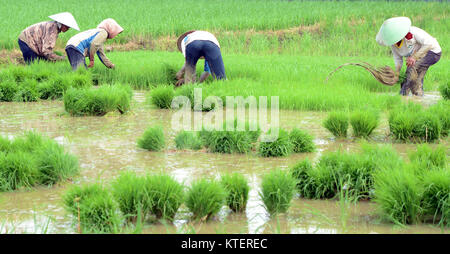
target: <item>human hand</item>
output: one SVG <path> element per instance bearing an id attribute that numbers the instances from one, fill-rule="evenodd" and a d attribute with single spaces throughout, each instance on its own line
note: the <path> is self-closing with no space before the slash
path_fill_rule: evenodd
<path id="1" fill-rule="evenodd" d="M 88 64 L 88 68 L 92 68 L 94 65 L 94 61 L 90 61 L 89 66 Z"/>
<path id="2" fill-rule="evenodd" d="M 413 57 L 408 57 L 407 62 L 407 66 L 409 67 L 413 66 L 416 62 L 416 59 Z"/>
<path id="3" fill-rule="evenodd" d="M 112 65 L 108 68 L 115 69 L 115 64 L 110 64 Z"/>
<path id="4" fill-rule="evenodd" d="M 179 79 L 176 83 L 175 86 L 180 86 L 184 84 L 185 82 L 183 78 Z"/>

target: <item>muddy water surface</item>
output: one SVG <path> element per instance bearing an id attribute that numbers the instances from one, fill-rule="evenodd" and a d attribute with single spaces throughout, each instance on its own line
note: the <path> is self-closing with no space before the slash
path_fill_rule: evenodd
<path id="1" fill-rule="evenodd" d="M 101 117 L 71 117 L 64 113 L 62 101 L 30 103 L 0 103 L 0 135 L 13 137 L 31 129 L 36 130 L 53 138 L 78 157 L 82 173 L 69 182 L 50 187 L 39 187 L 32 190 L 22 190 L 0 194 L 0 228 L 1 232 L 20 233 L 24 232 L 37 233 L 75 233 L 70 218 L 63 209 L 60 196 L 72 184 L 101 181 L 107 183 L 124 170 L 132 170 L 140 174 L 164 171 L 169 173 L 187 185 L 194 179 L 202 177 L 215 177 L 224 172 L 239 172 L 246 176 L 251 185 L 250 198 L 246 211 L 242 214 L 233 214 L 225 207 L 213 221 L 201 224 L 189 222 L 186 208 L 182 207 L 173 225 L 153 224 L 145 224 L 143 233 L 324 233 L 442 233 L 436 226 L 424 225 L 398 227 L 380 220 L 376 212 L 376 205 L 371 202 L 361 202 L 347 205 L 331 200 L 307 200 L 296 197 L 289 212 L 276 218 L 270 218 L 263 207 L 258 195 L 261 176 L 272 169 L 281 168 L 286 169 L 306 157 L 316 160 L 322 153 L 339 149 L 348 150 L 357 150 L 359 146 L 358 142 L 350 138 L 343 140 L 336 140 L 320 125 L 326 113 L 314 112 L 280 111 L 280 120 L 282 128 L 291 129 L 295 127 L 305 129 L 315 136 L 315 142 L 318 147 L 317 152 L 313 153 L 292 155 L 285 158 L 260 158 L 256 153 L 244 155 L 230 155 L 207 153 L 203 151 L 177 151 L 173 140 L 176 134 L 171 128 L 172 111 L 155 109 L 146 105 L 143 92 L 135 92 L 132 112 L 122 115 L 114 113 Z M 137 148 L 136 141 L 148 126 L 159 125 L 164 127 L 167 145 L 164 152 L 150 152 Z M 387 122 L 384 117 L 381 126 L 376 129 L 371 142 L 381 143 L 390 142 L 387 136 Z M 395 148 L 404 156 L 416 146 L 409 144 L 394 144 Z M 418 100 L 430 101 L 423 98 Z"/>

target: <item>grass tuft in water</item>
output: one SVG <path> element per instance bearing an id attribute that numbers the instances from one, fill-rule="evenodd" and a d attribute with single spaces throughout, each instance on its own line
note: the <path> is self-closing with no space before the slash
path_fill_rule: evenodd
<path id="1" fill-rule="evenodd" d="M 347 132 L 349 123 L 348 114 L 344 112 L 331 112 L 325 120 L 324 119 L 323 125 L 327 130 L 331 132 L 334 136 L 339 138 L 342 137 L 347 137 Z"/>
<path id="2" fill-rule="evenodd" d="M 437 223 L 442 226 L 450 227 L 450 171 L 445 169 L 439 169 L 426 172 L 423 177 L 423 181 L 424 189 L 422 201 L 422 206 L 424 209 L 424 213 L 432 217 L 432 222 Z"/>
<path id="3" fill-rule="evenodd" d="M 187 149 L 198 150 L 202 148 L 202 142 L 196 133 L 185 131 L 181 131 L 176 135 L 175 140 L 176 148 L 179 149 Z"/>
<path id="4" fill-rule="evenodd" d="M 439 90 L 442 97 L 446 100 L 450 100 L 450 82 L 446 81 L 448 82 L 441 83 L 440 87 L 439 85 Z"/>
<path id="5" fill-rule="evenodd" d="M 171 108 L 171 104 L 175 94 L 175 90 L 174 90 L 173 86 L 167 85 L 169 86 L 163 85 L 154 88 L 150 91 L 150 95 L 149 99 L 151 103 L 159 108 L 164 109 L 169 109 Z"/>
<path id="6" fill-rule="evenodd" d="M 207 220 L 217 214 L 220 210 L 224 204 L 227 196 L 227 192 L 219 182 L 213 180 L 201 179 L 192 183 L 187 193 L 185 204 L 193 215 L 193 219 Z"/>
<path id="7" fill-rule="evenodd" d="M 368 138 L 376 127 L 378 126 L 379 118 L 378 114 L 377 112 L 369 111 L 356 111 L 351 114 L 350 119 L 350 123 L 352 127 L 353 131 L 353 136 L 358 137 Z"/>
<path id="8" fill-rule="evenodd" d="M 246 179 L 243 175 L 236 173 L 231 174 L 226 174 L 222 175 L 221 179 L 221 183 L 224 188 L 228 193 L 226 200 L 226 202 L 230 209 L 235 212 L 241 212 L 245 211 L 248 199 L 249 190 L 250 188 Z"/>
<path id="9" fill-rule="evenodd" d="M 289 137 L 290 140 L 293 146 L 293 152 L 295 153 L 299 153 L 314 152 L 315 150 L 315 145 L 313 141 L 314 138 L 305 131 L 295 128 L 290 132 Z"/>
<path id="10" fill-rule="evenodd" d="M 295 193 L 296 185 L 296 180 L 287 172 L 280 170 L 274 170 L 263 176 L 261 185 L 261 189 L 260 196 L 264 204 L 266 209 L 271 215 L 275 215 L 279 213 L 283 213 L 287 212 L 288 208 L 290 207 L 291 201 Z"/>
<path id="11" fill-rule="evenodd" d="M 137 142 L 138 143 L 138 147 L 151 151 L 160 151 L 164 149 L 165 145 L 165 139 L 162 127 L 158 126 L 154 127 L 151 127 L 146 130 L 143 135 Z"/>
<path id="12" fill-rule="evenodd" d="M 298 192 L 302 197 L 309 198 L 313 198 L 315 194 L 316 189 L 314 183 L 314 182 L 311 176 L 311 172 L 315 169 L 314 168 L 311 162 L 306 158 L 306 159 L 301 161 L 295 165 L 290 169 L 290 173 L 292 177 L 296 180 L 296 184 Z"/>
<path id="13" fill-rule="evenodd" d="M 410 160 L 418 166 L 420 170 L 429 170 L 437 168 L 444 168 L 447 164 L 447 160 L 446 149 L 443 145 L 439 146 L 434 149 L 427 144 L 417 145 L 416 151 L 411 152 L 409 155 Z"/>
<path id="14" fill-rule="evenodd" d="M 259 147 L 259 154 L 263 157 L 274 157 L 287 156 L 292 153 L 293 149 L 293 145 L 290 139 L 289 133 L 283 129 L 279 129 L 279 134 L 276 140 L 271 142 L 260 142 Z"/>

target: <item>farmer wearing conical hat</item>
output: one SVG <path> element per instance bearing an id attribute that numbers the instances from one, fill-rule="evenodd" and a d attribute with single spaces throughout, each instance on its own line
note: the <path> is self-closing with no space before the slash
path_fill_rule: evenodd
<path id="1" fill-rule="evenodd" d="M 124 30 L 113 18 L 109 18 L 102 21 L 95 29 L 91 29 L 74 35 L 67 43 L 66 48 L 66 52 L 73 70 L 76 70 L 79 66 L 83 65 L 86 67 L 94 67 L 94 58 L 96 53 L 103 65 L 109 68 L 114 68 L 115 66 L 106 56 L 104 52 L 103 45 L 107 39 L 112 39 L 122 32 Z M 88 57 L 90 61 L 89 66 L 86 66 L 85 58 Z"/>
<path id="2" fill-rule="evenodd" d="M 23 30 L 19 36 L 18 42 L 24 58 L 25 62 L 29 64 L 35 60 L 44 60 L 55 61 L 64 59 L 64 57 L 54 54 L 53 50 L 60 32 L 65 32 L 70 28 L 80 31 L 75 19 L 69 12 L 65 12 L 49 16 L 54 21 L 48 21 L 35 24 Z"/>
<path id="3" fill-rule="evenodd" d="M 401 85 L 401 89 L 400 94 L 404 95 L 408 95 L 411 89 L 412 94 L 422 96 L 423 94 L 423 79 L 429 67 L 439 61 L 441 54 L 441 49 L 439 44 L 436 39 L 423 30 L 417 27 L 411 26 L 411 20 L 406 17 L 395 17 L 385 21 L 381 27 L 376 37 L 376 41 L 381 45 L 386 46 L 391 46 L 396 68 L 397 77 L 403 65 L 403 57 L 405 57 L 407 65 L 406 75 L 406 79 Z"/>
<path id="4" fill-rule="evenodd" d="M 178 38 L 177 43 L 178 48 L 183 54 L 185 58 L 185 63 L 181 70 L 176 75 L 177 80 L 176 86 L 179 86 L 185 83 L 191 83 L 196 81 L 196 67 L 197 61 L 201 58 L 205 58 L 204 71 L 200 77 L 199 83 L 204 81 L 211 73 L 215 79 L 226 79 L 224 66 L 221 54 L 219 42 L 213 34 L 205 31 L 198 31 L 194 30 L 185 33 Z"/>

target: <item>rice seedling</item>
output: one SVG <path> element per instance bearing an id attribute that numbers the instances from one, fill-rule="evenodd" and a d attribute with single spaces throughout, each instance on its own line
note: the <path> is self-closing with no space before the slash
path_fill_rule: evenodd
<path id="1" fill-rule="evenodd" d="M 193 219 L 205 220 L 209 219 L 218 213 L 224 204 L 227 196 L 227 192 L 226 191 L 219 182 L 212 180 L 205 179 L 201 179 L 193 182 L 187 193 L 185 203 L 189 210 L 193 215 Z"/>
<path id="2" fill-rule="evenodd" d="M 72 187 L 65 192 L 62 197 L 65 209 L 72 214 L 73 218 L 77 221 L 79 233 L 89 233 L 93 232 L 98 233 L 115 233 L 119 231 L 118 229 L 121 221 L 120 215 L 117 213 L 118 207 L 111 196 L 108 190 L 99 184 L 90 184 L 92 185 L 74 186 Z"/>
<path id="3" fill-rule="evenodd" d="M 422 201 L 422 206 L 424 210 L 424 214 L 432 216 L 433 223 L 437 223 L 442 226 L 450 227 L 450 171 L 445 169 L 435 170 L 426 172 L 423 177 L 423 183 L 424 189 Z"/>
<path id="4" fill-rule="evenodd" d="M 250 188 L 246 179 L 243 175 L 236 173 L 231 174 L 225 174 L 221 176 L 221 183 L 224 188 L 227 192 L 226 203 L 230 209 L 234 212 L 241 212 L 245 211 L 248 199 L 249 190 Z"/>
<path id="5" fill-rule="evenodd" d="M 332 133 L 335 137 L 347 137 L 348 121 L 349 121 L 347 113 L 343 112 L 331 112 L 325 120 L 324 119 L 323 125 L 326 129 Z"/>
<path id="6" fill-rule="evenodd" d="M 158 108 L 167 109 L 171 108 L 171 104 L 174 97 L 175 92 L 173 86 L 159 86 L 157 87 L 152 89 L 150 93 L 150 99 L 149 97 L 151 104 L 152 104 L 158 107 Z"/>
<path id="7" fill-rule="evenodd" d="M 426 142 L 430 142 L 440 139 L 442 127 L 439 117 L 428 111 L 423 111 L 418 114 L 415 120 L 414 125 L 412 132 L 413 137 Z"/>
<path id="8" fill-rule="evenodd" d="M 18 91 L 18 87 L 16 83 L 15 82 L 11 80 L 6 80 L 8 81 L 4 81 L 0 82 L 0 101 L 10 102 L 14 100 L 15 96 L 15 95 Z"/>
<path id="9" fill-rule="evenodd" d="M 287 172 L 280 170 L 274 170 L 264 175 L 262 179 L 260 196 L 263 202 L 266 209 L 271 215 L 275 215 L 279 213 L 285 213 L 289 209 L 291 201 L 295 193 L 296 184 L 296 180 Z"/>
<path id="10" fill-rule="evenodd" d="M 165 139 L 162 127 L 161 126 L 157 126 L 155 127 L 151 127 L 146 130 L 140 139 L 137 140 L 138 147 L 151 151 L 161 151 L 165 146 Z"/>
<path id="11" fill-rule="evenodd" d="M 36 161 L 32 154 L 21 151 L 15 151 L 7 154 L 0 153 L 0 191 L 11 191 L 22 188 L 30 188 L 38 183 L 38 179 L 39 173 L 36 166 Z"/>
<path id="12" fill-rule="evenodd" d="M 447 165 L 447 161 L 446 148 L 443 146 L 439 146 L 433 149 L 427 144 L 417 145 L 416 151 L 411 152 L 409 155 L 410 160 L 418 166 L 420 170 L 428 170 L 436 168 L 445 168 Z"/>
<path id="13" fill-rule="evenodd" d="M 293 152 L 295 153 L 314 152 L 315 150 L 315 145 L 313 141 L 313 136 L 310 135 L 304 131 L 296 128 L 290 132 L 289 137 L 290 140 L 293 145 Z"/>
<path id="14" fill-rule="evenodd" d="M 312 163 L 306 158 L 307 159 L 303 160 L 295 165 L 290 169 L 290 173 L 292 177 L 296 180 L 297 184 L 296 185 L 298 193 L 303 197 L 308 198 L 313 198 L 315 194 L 316 190 L 316 186 L 314 184 L 314 180 L 311 175 L 311 173 L 314 169 Z"/>
<path id="15" fill-rule="evenodd" d="M 351 114 L 350 119 L 350 123 L 352 127 L 353 131 L 353 135 L 356 137 L 362 137 L 366 138 L 370 136 L 373 131 L 378 125 L 379 120 L 378 113 L 369 111 L 356 111 Z"/>
<path id="16" fill-rule="evenodd" d="M 372 145 L 368 143 L 364 142 L 361 145 L 362 150 L 361 153 L 364 158 L 367 167 L 370 167 L 374 173 L 376 170 L 390 170 L 401 167 L 405 164 L 402 158 L 391 145 Z"/>
<path id="17" fill-rule="evenodd" d="M 246 132 L 242 131 L 218 131 L 214 130 L 207 134 L 203 134 L 203 140 L 206 142 L 205 145 L 208 149 L 208 151 L 216 153 L 229 153 L 227 154 L 236 153 L 249 153 L 252 147 L 250 136 Z"/>
<path id="18" fill-rule="evenodd" d="M 68 89 L 64 96 L 64 106 L 66 111 L 75 116 L 82 116 L 87 115 L 102 116 L 109 112 L 117 110 L 122 114 L 129 111 L 132 92 L 130 86 L 116 85 L 111 86 L 105 85 L 97 89 L 89 88 L 91 89 L 73 89 L 75 88 Z"/>
<path id="19" fill-rule="evenodd" d="M 20 102 L 32 102 L 37 101 L 40 97 L 40 95 L 38 89 L 38 84 L 36 80 L 32 79 L 24 79 L 26 80 L 22 81 L 17 91 L 14 96 L 13 101 Z"/>
<path id="20" fill-rule="evenodd" d="M 145 178 L 137 176 L 134 172 L 129 171 L 125 171 L 120 174 L 111 184 L 111 192 L 114 199 L 117 203 L 119 208 L 126 220 L 136 223 L 139 216 L 144 221 L 145 216 L 148 212 L 151 204 L 149 204 L 145 187 Z"/>
<path id="21" fill-rule="evenodd" d="M 176 181 L 174 178 L 169 175 L 165 174 L 160 174 L 156 175 L 150 175 L 146 177 L 144 186 L 149 204 L 150 208 L 150 212 L 155 215 L 157 219 L 164 219 L 172 221 L 176 214 L 184 199 L 184 186 Z"/>
<path id="22" fill-rule="evenodd" d="M 444 82 L 446 83 L 441 83 L 440 87 L 439 85 L 439 90 L 442 97 L 446 100 L 450 100 L 450 82 Z"/>
<path id="23" fill-rule="evenodd" d="M 198 150 L 202 148 L 202 142 L 196 133 L 185 131 L 180 131 L 175 138 L 175 142 L 177 150 L 178 149 L 187 149 Z"/>
<path id="24" fill-rule="evenodd" d="M 376 172 L 374 176 L 375 196 L 374 200 L 378 205 L 384 218 L 398 224 L 413 224 L 419 222 L 423 212 L 421 205 L 423 186 L 410 167 L 402 167 L 389 170 L 381 170 Z"/>
<path id="25" fill-rule="evenodd" d="M 264 157 L 273 157 L 286 156 L 293 152 L 293 145 L 289 137 L 289 133 L 283 129 L 279 129 L 279 134 L 276 140 L 271 142 L 261 142 L 259 145 L 259 154 Z"/>
<path id="26" fill-rule="evenodd" d="M 448 134 L 450 130 L 450 102 L 441 100 L 437 102 L 439 103 L 433 105 L 428 108 L 428 111 L 432 114 L 436 115 L 439 119 L 442 126 L 441 135 L 444 136 L 448 136 Z"/>

